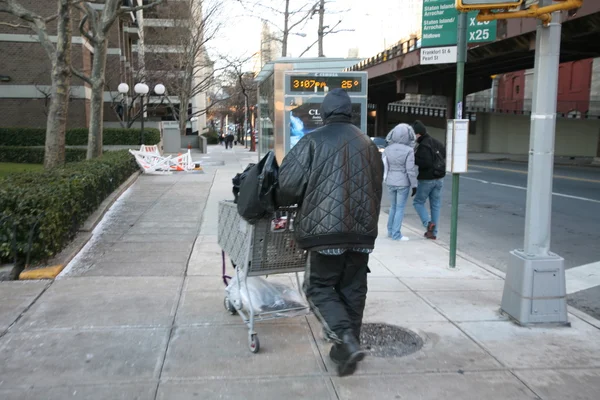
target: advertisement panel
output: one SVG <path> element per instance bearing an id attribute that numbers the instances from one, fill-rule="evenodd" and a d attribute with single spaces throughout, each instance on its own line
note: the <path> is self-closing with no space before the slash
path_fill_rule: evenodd
<path id="1" fill-rule="evenodd" d="M 292 100 L 289 108 L 288 115 L 290 131 L 290 149 L 304 136 L 318 128 L 323 126 L 323 120 L 320 109 L 322 98 L 317 101 L 308 99 L 308 101 L 297 104 Z M 361 127 L 361 114 L 362 108 L 360 103 L 352 103 L 352 123 L 360 129 Z"/>

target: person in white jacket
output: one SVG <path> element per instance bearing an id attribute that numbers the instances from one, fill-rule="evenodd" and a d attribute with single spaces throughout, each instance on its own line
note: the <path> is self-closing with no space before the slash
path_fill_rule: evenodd
<path id="1" fill-rule="evenodd" d="M 409 194 L 412 190 L 412 197 L 416 193 L 418 185 L 414 154 L 415 134 L 413 129 L 409 124 L 401 123 L 392 129 L 386 138 L 388 145 L 383 153 L 384 169 L 384 181 L 388 188 L 390 200 L 390 209 L 387 228 L 389 237 L 395 240 L 408 241 L 408 237 L 401 235 L 401 229 L 405 206 L 407 202 Z"/>

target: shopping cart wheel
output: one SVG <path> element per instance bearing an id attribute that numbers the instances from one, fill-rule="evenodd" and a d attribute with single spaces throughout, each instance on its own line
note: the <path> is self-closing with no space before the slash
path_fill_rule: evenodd
<path id="1" fill-rule="evenodd" d="M 250 338 L 249 344 L 249 348 L 252 353 L 258 353 L 260 349 L 260 343 L 257 334 L 252 334 Z"/>
<path id="2" fill-rule="evenodd" d="M 238 314 L 235 308 L 231 302 L 230 301 L 228 297 L 225 297 L 224 300 L 224 306 L 227 311 L 232 315 Z"/>

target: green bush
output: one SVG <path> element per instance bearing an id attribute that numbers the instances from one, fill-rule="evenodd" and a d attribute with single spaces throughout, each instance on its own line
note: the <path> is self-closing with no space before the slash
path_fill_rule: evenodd
<path id="1" fill-rule="evenodd" d="M 105 153 L 101 158 L 68 164 L 64 167 L 42 172 L 28 172 L 11 175 L 0 180 L 0 217 L 9 215 L 17 225 L 17 247 L 20 260 L 24 260 L 28 244 L 28 233 L 34 223 L 39 220 L 38 229 L 34 238 L 31 255 L 33 263 L 46 260 L 63 249 L 92 212 L 99 206 L 104 199 L 138 169 L 134 159 L 126 150 Z M 12 223 L 4 223 L 0 227 L 0 261 L 8 261 L 11 256 L 10 235 Z"/>
<path id="2" fill-rule="evenodd" d="M 44 160 L 45 149 L 41 147 L 11 146 L 0 146 L 0 162 L 22 163 L 31 164 L 43 164 Z M 86 159 L 86 149 L 72 148 L 66 148 L 65 153 L 66 163 L 81 161 Z"/>
<path id="3" fill-rule="evenodd" d="M 0 128 L 0 146 L 45 146 L 45 134 L 46 130 L 43 128 Z M 103 129 L 103 145 L 135 145 L 139 144 L 141 129 L 109 128 Z M 75 128 L 66 131 L 66 145 L 70 146 L 81 145 L 87 145 L 88 137 L 88 128 Z M 156 145 L 160 140 L 160 130 L 153 128 L 144 128 L 144 142 L 148 145 Z"/>
<path id="4" fill-rule="evenodd" d="M 210 144 L 218 144 L 219 142 L 219 135 L 216 129 L 212 128 L 207 132 L 201 135 L 207 138 L 207 143 Z"/>

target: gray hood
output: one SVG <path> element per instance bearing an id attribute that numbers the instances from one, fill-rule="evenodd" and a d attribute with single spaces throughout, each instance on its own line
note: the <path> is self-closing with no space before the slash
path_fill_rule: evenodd
<path id="1" fill-rule="evenodd" d="M 413 147 L 414 143 L 416 137 L 413 129 L 410 125 L 403 123 L 396 125 L 388 135 L 386 139 L 390 145 L 395 143 L 402 144 Z"/>

